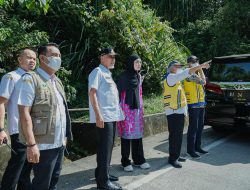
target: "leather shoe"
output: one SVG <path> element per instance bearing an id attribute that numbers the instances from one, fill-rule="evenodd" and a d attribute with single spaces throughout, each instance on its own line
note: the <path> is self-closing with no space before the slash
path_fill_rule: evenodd
<path id="1" fill-rule="evenodd" d="M 104 184 L 97 184 L 97 189 L 114 190 L 122 190 L 122 187 L 120 187 L 114 184 L 109 181 Z"/>
<path id="2" fill-rule="evenodd" d="M 118 177 L 111 175 L 109 175 L 109 180 L 112 181 L 118 181 L 120 179 Z"/>
<path id="3" fill-rule="evenodd" d="M 177 160 L 175 161 L 169 161 L 169 165 L 170 163 L 173 167 L 178 168 L 182 168 L 182 164 Z"/>
<path id="4" fill-rule="evenodd" d="M 186 162 L 186 158 L 182 157 L 179 157 L 178 160 L 180 162 Z"/>
<path id="5" fill-rule="evenodd" d="M 208 154 L 209 152 L 204 150 L 200 148 L 201 149 L 196 149 L 196 152 L 203 154 Z"/>
<path id="6" fill-rule="evenodd" d="M 188 152 L 187 154 L 193 159 L 200 159 L 202 157 L 199 155 L 195 152 Z"/>

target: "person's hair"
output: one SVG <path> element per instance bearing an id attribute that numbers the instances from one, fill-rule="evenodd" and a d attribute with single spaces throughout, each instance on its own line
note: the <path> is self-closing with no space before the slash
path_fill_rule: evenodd
<path id="1" fill-rule="evenodd" d="M 41 55 L 45 55 L 47 53 L 47 49 L 49 46 L 53 46 L 57 48 L 59 48 L 59 45 L 55 43 L 51 42 L 46 44 L 41 45 L 37 48 L 38 56 Z"/>
<path id="2" fill-rule="evenodd" d="M 24 52 L 26 50 L 30 50 L 35 52 L 36 54 L 36 51 L 34 47 L 23 47 L 25 48 L 21 48 L 17 50 L 14 54 L 14 55 L 16 59 L 21 56 Z"/>

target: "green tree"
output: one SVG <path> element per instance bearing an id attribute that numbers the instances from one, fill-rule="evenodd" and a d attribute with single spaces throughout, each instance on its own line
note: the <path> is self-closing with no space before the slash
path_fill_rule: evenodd
<path id="1" fill-rule="evenodd" d="M 115 73 L 115 77 L 122 68 L 127 56 L 132 53 L 136 53 L 140 55 L 145 63 L 144 70 L 148 70 L 148 74 L 145 83 L 145 89 L 149 92 L 161 92 L 161 78 L 169 61 L 173 59 L 185 60 L 185 53 L 187 49 L 174 41 L 172 34 L 174 31 L 167 21 L 161 21 L 155 14 L 153 10 L 143 4 L 141 0 L 134 0 L 104 1 L 97 3 L 93 1 L 84 2 L 80 1 L 67 1 L 54 0 L 51 4 L 46 16 L 40 14 L 30 17 L 30 13 L 22 16 L 33 21 L 39 20 L 39 28 L 46 31 L 50 36 L 50 40 L 60 44 L 63 55 L 63 65 L 68 70 L 72 70 L 72 75 L 70 80 L 72 85 L 76 87 L 78 92 L 87 99 L 86 86 L 88 73 L 99 63 L 98 56 L 100 47 L 113 46 L 120 54 L 116 64 L 118 68 Z"/>
<path id="2" fill-rule="evenodd" d="M 21 4 L 16 2 L 5 7 L 11 17 L 18 15 L 21 19 L 33 23 L 41 31 L 45 31 L 49 36 L 49 40 L 60 44 L 60 48 L 63 56 L 63 66 L 65 70 L 61 74 L 69 92 L 71 92 L 70 96 L 72 105 L 82 107 L 77 100 L 73 101 L 77 89 L 77 96 L 85 100 L 85 107 L 87 103 L 87 76 L 92 69 L 99 64 L 98 56 L 100 47 L 113 46 L 120 54 L 117 60 L 117 66 L 114 77 L 118 75 L 122 69 L 127 56 L 133 53 L 139 54 L 144 62 L 144 73 L 147 72 L 144 88 L 147 93 L 156 92 L 161 93 L 161 81 L 167 64 L 173 59 L 178 59 L 184 63 L 187 49 L 183 46 L 175 41 L 172 34 L 174 30 L 167 21 L 162 21 L 156 16 L 155 11 L 142 3 L 142 0 L 104 0 L 100 1 L 94 0 L 90 1 L 72 0 L 55 0 L 46 2 L 49 6 L 46 13 L 41 11 L 41 7 L 27 6 L 28 1 L 23 1 Z M 42 1 L 34 1 L 37 3 Z"/>
<path id="3" fill-rule="evenodd" d="M 232 1 L 234 0 L 226 0 L 223 6 L 218 9 L 215 15 L 198 20 L 189 23 L 184 27 L 179 30 L 176 34 L 176 37 L 195 54 L 200 57 L 202 61 L 208 60 L 216 56 L 220 56 L 234 54 L 244 54 L 250 52 L 250 35 L 249 31 L 250 21 L 250 16 L 249 12 L 250 8 L 250 3 L 246 0 Z"/>
<path id="4" fill-rule="evenodd" d="M 16 67 L 15 60 L 16 60 L 15 56 L 15 52 L 19 49 L 25 47 L 34 47 L 41 43 L 47 42 L 48 40 L 48 36 L 46 32 L 37 30 L 37 29 L 34 22 L 30 22 L 26 20 L 21 19 L 17 16 L 9 17 L 6 12 L 2 11 L 1 13 L 0 11 L 0 62 L 1 68 L 5 69 L 5 71 L 8 71 L 15 68 Z"/>
<path id="5" fill-rule="evenodd" d="M 218 8 L 222 6 L 225 0 L 143 0 L 144 3 L 149 5 L 156 10 L 158 16 L 160 16 L 165 20 L 166 20 L 170 21 L 175 28 L 179 28 L 185 26 L 189 22 L 194 22 L 198 19 L 199 19 L 203 16 L 210 17 L 210 16 L 215 14 L 218 9 Z"/>

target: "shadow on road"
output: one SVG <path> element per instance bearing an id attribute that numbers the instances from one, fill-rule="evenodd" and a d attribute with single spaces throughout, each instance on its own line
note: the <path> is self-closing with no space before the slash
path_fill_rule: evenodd
<path id="1" fill-rule="evenodd" d="M 205 163 L 210 165 L 219 166 L 227 165 L 233 163 L 246 164 L 250 163 L 250 130 L 242 131 L 234 136 L 233 138 L 209 150 L 210 154 L 202 156 L 200 160 L 197 160 L 197 162 Z M 166 140 L 162 140 L 158 145 L 152 149 L 157 150 L 159 157 L 157 155 L 152 158 L 146 158 L 152 167 L 148 170 L 143 170 L 139 168 L 135 167 L 133 172 L 124 172 L 120 164 L 113 164 L 110 169 L 110 174 L 120 177 L 126 177 L 121 179 L 122 184 L 129 184 L 132 179 L 138 176 L 144 176 L 148 175 L 152 172 L 160 170 L 165 166 L 169 166 L 167 162 L 168 146 L 168 138 L 166 135 Z M 84 167 L 83 170 L 78 172 L 61 176 L 59 185 L 58 189 L 62 190 L 83 189 L 96 189 L 94 174 L 94 169 L 84 170 Z M 231 130 L 221 133 L 217 133 L 212 130 L 208 128 L 204 130 L 203 139 L 203 148 L 218 140 L 237 132 Z M 186 156 L 186 134 L 183 137 L 182 156 Z M 146 149 L 145 149 L 144 152 L 151 151 Z M 185 166 L 188 162 L 183 165 Z"/>
<path id="2" fill-rule="evenodd" d="M 60 181 L 61 181 L 58 187 L 58 189 L 62 190 L 77 189 L 95 189 L 96 185 L 94 175 L 94 169 L 86 170 L 85 171 L 83 167 L 83 171 L 76 172 L 71 174 L 67 174 L 60 177 Z M 147 159 L 147 160 L 153 167 L 147 170 L 143 170 L 138 167 L 134 167 L 134 171 L 132 172 L 124 172 L 123 169 L 120 164 L 113 164 L 110 169 L 110 174 L 114 175 L 118 177 L 125 177 L 123 176 L 131 177 L 141 175 L 147 175 L 154 171 L 158 170 L 167 165 L 167 159 L 166 157 L 163 157 L 159 158 Z"/>
<path id="3" fill-rule="evenodd" d="M 203 147 L 204 147 L 218 140 L 228 136 L 236 134 L 233 138 L 209 150 L 209 154 L 207 155 L 201 155 L 201 159 L 197 160 L 192 160 L 194 161 L 206 163 L 211 165 L 220 166 L 235 163 L 247 164 L 250 163 L 250 129 L 242 129 L 238 130 L 234 129 L 230 128 L 232 129 L 227 129 L 223 132 L 214 132 L 213 130 L 209 129 L 205 129 L 203 135 Z M 168 153 L 168 140 L 166 140 L 157 146 L 153 148 L 160 151 L 161 151 L 165 153 Z M 189 159 L 186 154 L 186 142 L 187 136 L 186 133 L 183 137 L 182 150 L 181 156 L 187 157 Z"/>
<path id="4" fill-rule="evenodd" d="M 250 130 L 242 130 L 238 133 L 236 133 L 234 137 L 228 141 L 210 150 L 210 154 L 206 155 L 205 155 L 197 162 L 201 162 L 216 166 L 220 166 L 232 164 L 249 164 L 250 162 L 250 134 Z"/>

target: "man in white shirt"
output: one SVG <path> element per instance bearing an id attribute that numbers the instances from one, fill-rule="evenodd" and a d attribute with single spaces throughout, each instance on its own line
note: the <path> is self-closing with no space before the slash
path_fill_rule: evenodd
<path id="1" fill-rule="evenodd" d="M 183 167 L 179 161 L 185 161 L 185 159 L 180 157 L 181 148 L 183 132 L 184 124 L 184 118 L 187 113 L 187 103 L 185 93 L 182 86 L 181 81 L 182 81 L 193 73 L 200 69 L 209 68 L 209 64 L 206 63 L 192 68 L 188 68 L 184 70 L 181 69 L 183 65 L 181 65 L 178 61 L 174 60 L 175 61 L 170 62 L 167 69 L 167 72 L 164 79 L 164 102 L 165 112 L 167 116 L 168 125 L 169 133 L 169 158 L 168 162 L 173 166 L 177 168 Z"/>
<path id="2" fill-rule="evenodd" d="M 1 111 L 0 120 L 0 128 L 3 129 L 4 125 L 5 112 L 5 108 L 4 104 L 8 105 L 7 106 L 7 124 L 11 140 L 11 146 L 15 153 L 12 151 L 11 156 L 1 182 L 1 190 L 15 190 L 18 182 L 18 188 L 16 189 L 23 190 L 27 189 L 30 184 L 30 172 L 32 167 L 30 163 L 29 165 L 26 160 L 26 148 L 25 144 L 21 143 L 19 139 L 19 128 L 18 130 L 19 122 L 19 117 L 17 101 L 18 97 L 19 91 L 18 83 L 22 75 L 26 72 L 31 71 L 35 68 L 36 64 L 36 54 L 33 50 L 28 48 L 25 48 L 18 51 L 18 58 L 19 68 L 16 70 L 8 73 L 2 77 L 0 88 L 0 113 Z M 3 142 L 3 138 L 1 138 L 0 136 L 0 144 Z M 1 132 L 3 135 L 7 135 L 3 131 Z M 8 140 L 5 136 L 4 140 Z"/>
<path id="3" fill-rule="evenodd" d="M 115 62 L 115 58 L 116 54 L 112 48 L 106 48 L 101 51 L 100 60 L 100 65 L 91 72 L 89 76 L 89 82 L 88 86 L 89 90 L 89 99 L 90 121 L 92 123 L 96 123 L 97 131 L 98 148 L 97 153 L 97 167 L 95 171 L 95 175 L 98 189 L 118 190 L 123 189 L 110 181 L 117 181 L 117 178 L 109 174 L 109 167 L 111 159 L 114 140 L 115 134 L 116 122 L 119 121 L 124 120 L 124 116 L 119 104 L 119 97 L 117 87 L 112 77 L 110 70 L 114 68 Z"/>
<path id="4" fill-rule="evenodd" d="M 31 72 L 24 75 L 21 80 L 20 91 L 18 101 L 21 124 L 21 131 L 27 147 L 27 158 L 29 162 L 34 163 L 33 167 L 34 175 L 32 182 L 32 190 L 53 190 L 57 189 L 57 185 L 61 171 L 66 143 L 66 140 L 72 140 L 71 125 L 64 89 L 62 84 L 55 74 L 60 68 L 61 64 L 61 54 L 57 45 L 53 43 L 49 43 L 38 48 L 38 51 L 40 66 L 35 72 Z"/>

